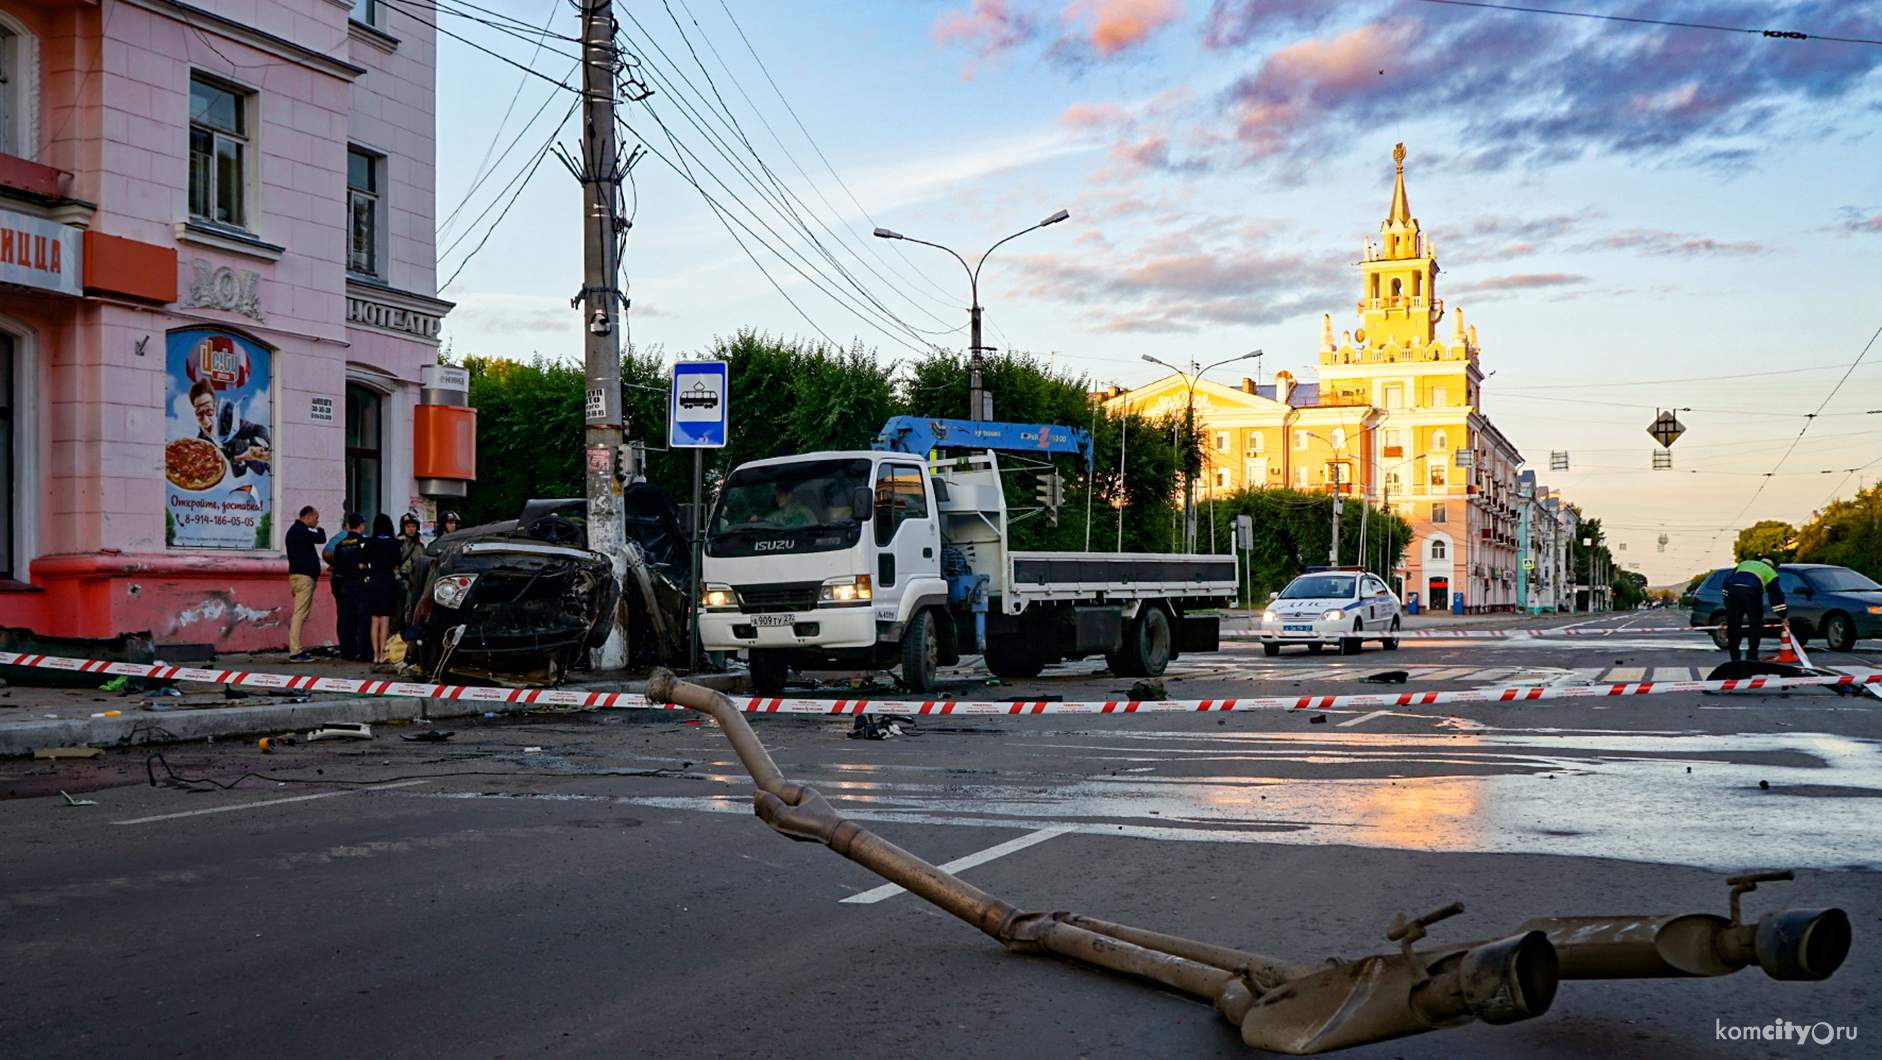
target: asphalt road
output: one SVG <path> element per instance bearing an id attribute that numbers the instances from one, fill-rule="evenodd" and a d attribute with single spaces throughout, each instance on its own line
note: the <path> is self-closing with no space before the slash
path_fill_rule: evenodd
<path id="1" fill-rule="evenodd" d="M 1206 1006 L 1132 981 L 1012 953 L 817 845 L 786 842 L 749 814 L 750 787 L 715 727 L 642 710 L 462 722 L 449 744 L 409 743 L 388 729 L 367 745 L 304 744 L 264 758 L 250 745 L 193 745 L 164 751 L 178 775 L 232 781 L 252 769 L 284 780 L 146 785 L 141 751 L 113 752 L 97 763 L 5 764 L 7 777 L 88 787 L 89 807 L 55 796 L 0 803 L 7 869 L 0 921 L 0 1036 L 11 1056 L 1019 1058 L 1247 1056 L 1235 1030 Z M 1801 693 L 1630 697 L 1344 712 L 929 718 L 903 738 L 846 740 L 851 719 L 760 717 L 753 722 L 788 775 L 814 783 L 846 814 L 935 863 L 993 852 L 961 876 L 1025 909 L 1075 911 L 1302 961 L 1387 951 L 1386 921 L 1461 900 L 1467 912 L 1432 929 L 1433 941 L 1498 936 L 1531 916 L 1725 912 L 1727 872 L 1795 867 L 1798 880 L 1760 886 L 1745 910 L 1840 905 L 1856 929 L 1848 963 L 1827 983 L 1775 983 L 1755 968 L 1714 980 L 1564 982 L 1548 1015 L 1508 1027 L 1474 1025 L 1356 1049 L 1351 1057 L 1875 1056 L 1882 1027 L 1868 1015 L 1882 978 L 1882 699 Z M 1164 682 L 1172 699 L 1372 691 L 1361 675 L 1403 668 L 1411 690 L 1701 676 L 1723 656 L 1694 634 L 1629 634 L 1568 640 L 1410 643 L 1393 653 L 1264 656 L 1255 644 L 1179 659 Z M 956 697 L 1119 699 L 1128 686 L 1091 659 L 1016 685 L 986 687 L 970 667 L 949 675 Z M 1719 1040 L 1718 1029 L 1777 1020 L 1858 1028 L 1860 1038 L 1823 1046 Z M 1882 665 L 1876 652 L 1812 655 L 1818 665 L 1869 673 Z M 1674 623 L 1668 615 L 1611 617 L 1596 624 Z"/>

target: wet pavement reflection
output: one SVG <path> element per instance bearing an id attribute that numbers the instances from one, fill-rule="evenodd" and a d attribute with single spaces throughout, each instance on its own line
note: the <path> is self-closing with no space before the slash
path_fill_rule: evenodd
<path id="1" fill-rule="evenodd" d="M 1173 841 L 1339 843 L 1440 852 L 1546 853 L 1692 865 L 1724 871 L 1764 865 L 1817 868 L 1882 868 L 1875 821 L 1882 799 L 1882 742 L 1820 733 L 1650 734 L 1591 731 L 1465 731 L 1418 735 L 1286 733 L 1105 732 L 1056 730 L 1005 733 L 998 771 L 896 762 L 801 764 L 794 773 L 843 802 L 842 811 L 860 820 L 1031 828 L 1055 827 Z M 633 799 L 660 806 L 750 813 L 745 795 Z"/>

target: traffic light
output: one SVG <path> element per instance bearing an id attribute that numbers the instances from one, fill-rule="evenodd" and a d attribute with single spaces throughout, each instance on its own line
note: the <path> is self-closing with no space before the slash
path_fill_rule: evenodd
<path id="1" fill-rule="evenodd" d="M 1063 502 L 1063 481 L 1060 473 L 1055 470 L 1040 474 L 1036 480 L 1036 497 L 1049 524 L 1056 527 L 1058 523 L 1058 510 Z"/>

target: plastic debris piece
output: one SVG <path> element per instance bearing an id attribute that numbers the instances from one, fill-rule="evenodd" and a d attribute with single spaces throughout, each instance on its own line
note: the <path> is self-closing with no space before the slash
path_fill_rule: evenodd
<path id="1" fill-rule="evenodd" d="M 402 739 L 409 741 L 422 742 L 444 742 L 453 736 L 455 732 L 443 732 L 433 729 L 420 733 L 401 734 Z"/>
<path id="2" fill-rule="evenodd" d="M 372 734 L 368 723 L 341 723 L 310 732 L 307 737 L 308 742 L 337 739 L 368 740 L 372 739 Z"/>
<path id="3" fill-rule="evenodd" d="M 116 692 L 124 690 L 128 685 L 130 681 L 129 677 L 125 675 L 119 675 L 99 686 L 102 691 Z"/>
<path id="4" fill-rule="evenodd" d="M 527 746 L 522 749 L 524 753 L 539 753 L 544 749 L 540 746 Z"/>
<path id="5" fill-rule="evenodd" d="M 91 718 L 113 717 L 122 715 L 122 711 L 114 710 L 109 711 L 95 712 L 90 715 Z"/>
<path id="6" fill-rule="evenodd" d="M 75 806 L 94 806 L 99 804 L 95 800 L 83 799 L 77 799 L 62 790 L 59 793 L 65 798 L 68 805 Z"/>

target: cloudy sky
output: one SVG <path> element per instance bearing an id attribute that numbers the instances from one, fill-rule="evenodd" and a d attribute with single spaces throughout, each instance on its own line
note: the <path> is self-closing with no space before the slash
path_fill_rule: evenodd
<path id="1" fill-rule="evenodd" d="M 1406 144 L 1409 199 L 1444 269 L 1436 292 L 1479 329 L 1487 412 L 1547 481 L 1604 522 L 1656 585 L 1727 559 L 1734 530 L 1762 517 L 1796 521 L 1882 472 L 1882 351 L 1851 369 L 1882 326 L 1882 46 L 1500 11 L 1432 0 L 871 0 L 867 3 L 619 0 L 635 96 L 622 118 L 648 151 L 633 167 L 627 264 L 633 341 L 685 356 L 740 328 L 868 346 L 888 361 L 964 342 L 967 274 L 941 250 L 868 238 L 875 225 L 955 248 L 971 261 L 993 243 L 1065 207 L 1072 219 L 1003 245 L 981 272 L 989 345 L 1038 353 L 1104 384 L 1142 385 L 1162 373 L 1139 356 L 1207 364 L 1262 348 L 1261 372 L 1313 370 L 1322 312 L 1354 327 L 1359 257 L 1389 206 L 1393 144 Z M 579 358 L 580 191 L 556 158 L 534 164 L 574 102 L 565 90 L 448 38 L 440 56 L 440 252 L 455 310 L 445 329 L 456 354 Z M 1882 41 L 1882 3 L 1556 0 L 1561 10 Z M 574 45 L 553 36 L 534 42 L 447 14 L 442 27 L 559 81 L 572 75 Z M 578 28 L 564 0 L 481 0 L 483 7 L 567 38 Z M 1647 424 L 1663 408 L 1685 409 L 1672 471 L 1652 471 Z M 1571 471 L 1548 473 L 1550 451 L 1570 451 Z M 1234 364 L 1211 376 L 1231 384 L 1248 371 Z"/>

